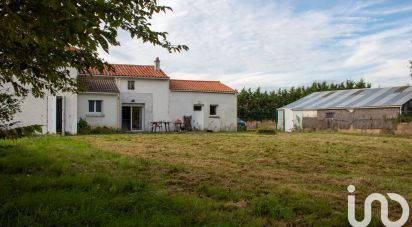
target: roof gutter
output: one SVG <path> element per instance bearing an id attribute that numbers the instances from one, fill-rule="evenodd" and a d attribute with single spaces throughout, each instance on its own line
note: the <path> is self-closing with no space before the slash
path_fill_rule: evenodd
<path id="1" fill-rule="evenodd" d="M 355 109 L 372 109 L 389 108 L 399 108 L 403 106 L 396 105 L 394 106 L 387 106 L 363 107 L 343 107 L 325 108 L 310 108 L 312 109 L 305 108 L 283 108 L 283 107 L 278 109 L 278 110 L 285 109 L 290 109 L 296 111 L 307 111 L 324 110 L 338 110 Z"/>
<path id="2" fill-rule="evenodd" d="M 207 91 L 191 90 L 180 90 L 170 89 L 170 91 L 175 92 L 191 92 L 206 93 L 213 93 L 228 94 L 237 94 L 237 92 L 232 92 L 216 91 Z"/>
<path id="3" fill-rule="evenodd" d="M 78 92 L 78 94 L 87 94 L 102 95 L 118 95 L 121 93 L 107 92 Z"/>

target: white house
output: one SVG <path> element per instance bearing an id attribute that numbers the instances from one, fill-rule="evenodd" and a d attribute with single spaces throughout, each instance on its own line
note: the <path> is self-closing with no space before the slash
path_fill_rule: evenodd
<path id="1" fill-rule="evenodd" d="M 23 125 L 42 124 L 44 133 L 62 133 L 77 134 L 77 124 L 80 118 L 86 120 L 91 127 L 104 126 L 125 131 L 136 132 L 151 131 L 151 122 L 158 122 L 162 121 L 171 122 L 171 127 L 173 131 L 173 122 L 186 116 L 192 116 L 192 127 L 198 130 L 233 131 L 237 129 L 237 91 L 217 81 L 171 80 L 160 68 L 160 62 L 157 57 L 154 65 L 134 65 L 112 64 L 114 70 L 105 70 L 101 73 L 93 68 L 86 73 L 80 73 L 70 68 L 70 74 L 78 78 L 80 91 L 76 94 L 64 93 L 53 96 L 48 96 L 43 99 L 28 97 L 23 101 L 21 108 L 22 112 L 16 115 L 14 121 L 20 121 Z"/>

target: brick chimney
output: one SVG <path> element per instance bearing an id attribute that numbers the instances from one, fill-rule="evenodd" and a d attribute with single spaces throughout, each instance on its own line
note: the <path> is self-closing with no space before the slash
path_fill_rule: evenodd
<path id="1" fill-rule="evenodd" d="M 160 71 L 160 61 L 159 57 L 156 57 L 155 61 L 154 62 L 154 67 L 155 71 Z"/>

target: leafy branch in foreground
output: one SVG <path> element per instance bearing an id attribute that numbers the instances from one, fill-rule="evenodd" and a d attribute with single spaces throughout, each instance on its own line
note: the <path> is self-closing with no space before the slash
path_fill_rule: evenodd
<path id="1" fill-rule="evenodd" d="M 18 99 L 12 96 L 12 95 L 0 90 L 0 129 L 2 125 L 3 124 L 12 120 L 12 116 L 18 112 L 20 111 L 19 104 L 20 103 Z"/>
<path id="2" fill-rule="evenodd" d="M 97 51 L 99 47 L 109 53 L 109 45 L 116 46 L 120 45 L 118 38 L 118 30 L 128 31 L 131 37 L 166 49 L 170 52 L 178 52 L 189 49 L 184 45 L 173 45 L 167 38 L 168 33 L 153 30 L 150 21 L 154 15 L 173 10 L 169 7 L 158 5 L 157 0 L 129 0 L 115 1 L 93 0 L 67 0 L 63 1 L 49 0 L 21 0 L 17 1 L 11 0 L 0 1 L 0 54 L 0 86 L 10 83 L 14 90 L 14 95 L 25 96 L 30 93 L 37 97 L 41 97 L 48 91 L 54 94 L 58 91 L 76 91 L 76 80 L 70 76 L 69 72 L 61 69 L 71 66 L 82 72 L 90 68 L 96 68 L 101 70 L 105 67 L 111 67 L 103 59 L 99 58 Z"/>

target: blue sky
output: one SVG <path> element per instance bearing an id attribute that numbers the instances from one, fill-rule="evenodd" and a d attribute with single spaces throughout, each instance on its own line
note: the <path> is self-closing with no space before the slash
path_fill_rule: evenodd
<path id="1" fill-rule="evenodd" d="M 294 0 L 290 1 L 282 0 L 175 0 L 164 0 L 159 3 L 171 6 L 175 11 L 156 16 L 152 22 L 155 29 L 169 32 L 171 42 L 189 45 L 190 51 L 183 53 L 170 54 L 165 50 L 130 39 L 126 33 L 120 32 L 121 47 L 112 47 L 109 54 L 101 52 L 102 57 L 112 63 L 143 64 L 152 64 L 155 57 L 161 57 L 161 67 L 170 77 L 180 79 L 219 80 L 237 89 L 245 87 L 271 89 L 309 84 L 314 81 L 325 81 L 335 82 L 351 79 L 363 78 L 372 83 L 374 87 L 381 87 L 412 84 L 412 79 L 409 75 L 408 60 L 412 60 L 412 1 L 383 0 L 371 1 L 340 1 L 320 0 L 308 1 Z"/>

